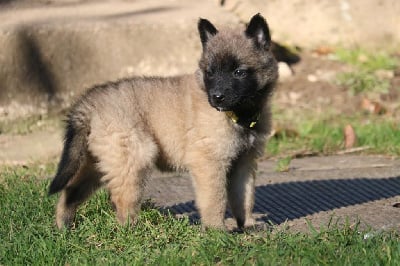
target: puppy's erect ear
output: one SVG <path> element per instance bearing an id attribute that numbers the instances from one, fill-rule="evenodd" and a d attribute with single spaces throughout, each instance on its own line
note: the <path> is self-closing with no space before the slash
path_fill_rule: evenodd
<path id="1" fill-rule="evenodd" d="M 212 23 L 205 19 L 200 18 L 198 22 L 198 29 L 203 48 L 204 49 L 206 44 L 209 39 L 218 33 L 217 29 L 216 29 Z"/>
<path id="2" fill-rule="evenodd" d="M 251 19 L 245 31 L 245 33 L 248 37 L 253 39 L 258 48 L 269 49 L 271 45 L 271 39 L 269 29 L 266 20 L 259 14 L 255 14 Z"/>

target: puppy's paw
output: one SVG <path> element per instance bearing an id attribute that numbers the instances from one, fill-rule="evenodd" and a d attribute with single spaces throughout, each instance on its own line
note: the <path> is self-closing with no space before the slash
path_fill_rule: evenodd
<path id="1" fill-rule="evenodd" d="M 247 219 L 245 223 L 242 227 L 239 227 L 235 230 L 232 232 L 247 233 L 251 233 L 264 232 L 268 230 L 269 230 L 269 225 L 266 223 L 262 221 L 258 221 L 252 217 L 252 218 Z"/>

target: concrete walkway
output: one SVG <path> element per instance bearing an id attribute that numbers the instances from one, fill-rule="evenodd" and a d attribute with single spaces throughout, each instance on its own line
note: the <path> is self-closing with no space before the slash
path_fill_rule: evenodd
<path id="1" fill-rule="evenodd" d="M 376 230 L 400 229 L 400 161 L 380 156 L 345 156 L 313 157 L 292 160 L 289 172 L 275 172 L 276 161 L 270 160 L 264 160 L 260 162 L 256 190 L 255 215 L 260 223 L 269 223 L 287 227 L 295 231 L 308 231 L 307 218 L 314 226 L 327 225 L 332 218 L 334 223 L 338 218 L 340 223 L 344 223 L 347 218 L 353 223 L 359 219 L 364 228 L 370 226 Z M 147 188 L 146 197 L 151 199 L 159 206 L 177 215 L 188 215 L 195 221 L 199 219 L 194 202 L 194 193 L 189 175 L 167 175 L 155 174 L 150 180 Z M 234 228 L 234 222 L 227 213 L 227 223 L 230 228 Z"/>

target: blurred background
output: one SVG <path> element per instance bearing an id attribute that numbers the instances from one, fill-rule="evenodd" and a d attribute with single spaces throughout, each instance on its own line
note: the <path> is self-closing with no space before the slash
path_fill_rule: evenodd
<path id="1" fill-rule="evenodd" d="M 202 1 L 184 0 L 0 0 L 0 148 L 0 159 L 17 161 L 25 146 L 31 159 L 30 149 L 45 155 L 58 154 L 61 144 L 62 117 L 66 109 L 77 96 L 95 84 L 136 75 L 155 75 L 168 76 L 195 72 L 201 48 L 196 25 L 199 17 L 207 18 L 216 24 L 238 27 L 244 24 L 256 13 L 261 13 L 268 21 L 272 34 L 274 52 L 279 62 L 280 78 L 273 101 L 274 121 L 274 130 L 267 148 L 267 156 L 278 156 L 286 158 L 343 152 L 379 153 L 397 157 L 400 153 L 399 119 L 400 115 L 400 0 L 242 0 L 206 0 Z M 19 138 L 30 134 L 31 139 Z"/>

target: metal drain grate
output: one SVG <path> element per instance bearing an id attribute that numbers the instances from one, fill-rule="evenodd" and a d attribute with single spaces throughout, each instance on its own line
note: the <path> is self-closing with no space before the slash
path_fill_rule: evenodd
<path id="1" fill-rule="evenodd" d="M 260 214 L 261 219 L 266 222 L 271 221 L 272 223 L 279 224 L 287 220 L 291 220 L 315 213 L 368 202 L 400 195 L 400 177 L 392 177 L 390 178 L 374 179 L 368 178 L 323 180 L 301 181 L 263 185 L 256 187 L 255 203 L 254 212 Z M 194 201 L 190 201 L 171 205 L 171 206 L 161 208 L 167 210 L 176 215 L 184 214 L 189 216 L 193 220 L 198 220 L 199 216 L 196 209 Z M 227 217 L 231 216 L 227 211 Z"/>

